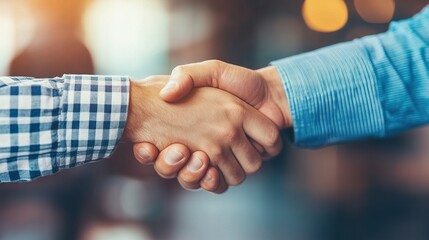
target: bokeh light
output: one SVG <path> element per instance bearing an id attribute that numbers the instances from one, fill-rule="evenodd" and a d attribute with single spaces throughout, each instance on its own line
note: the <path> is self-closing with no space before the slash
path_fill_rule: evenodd
<path id="1" fill-rule="evenodd" d="M 83 20 L 84 24 L 85 41 L 91 50 L 95 61 L 96 71 L 112 75 L 126 75 L 131 72 L 135 77 L 141 78 L 155 73 L 159 74 L 167 72 L 168 61 L 169 21 L 166 5 L 164 1 L 141 0 L 127 0 L 126 5 L 122 1 L 110 0 L 98 0 L 87 10 Z M 152 22 L 156 22 L 156 24 L 149 24 Z"/>
<path id="2" fill-rule="evenodd" d="M 366 22 L 371 23 L 387 23 L 391 21 L 393 17 L 395 10 L 395 0 L 354 0 L 354 4 L 357 12 Z"/>
<path id="3" fill-rule="evenodd" d="M 303 16 L 306 23 L 308 27 L 316 31 L 323 32 L 333 32 L 338 30 L 345 26 L 347 22 L 348 18 L 348 11 L 346 3 L 342 0 L 327 0 L 323 1 L 319 0 L 305 0 L 303 7 Z"/>

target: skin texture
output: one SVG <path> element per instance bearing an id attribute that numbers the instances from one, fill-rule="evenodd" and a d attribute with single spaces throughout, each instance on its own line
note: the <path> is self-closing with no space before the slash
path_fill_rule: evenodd
<path id="1" fill-rule="evenodd" d="M 130 100 L 127 124 L 124 135 L 124 140 L 135 142 L 150 142 L 158 149 L 164 149 L 170 145 L 179 143 L 188 148 L 192 155 L 181 147 L 177 146 L 159 154 L 165 161 L 155 162 L 155 168 L 161 176 L 167 178 L 174 177 L 177 172 L 174 167 L 188 161 L 188 168 L 181 168 L 179 182 L 186 188 L 194 189 L 199 187 L 201 181 L 195 182 L 196 178 L 205 176 L 205 172 L 209 171 L 211 177 L 218 181 L 214 184 L 207 184 L 209 188 L 217 192 L 222 192 L 229 186 L 239 185 L 245 178 L 247 174 L 255 172 L 261 167 L 262 155 L 276 155 L 281 149 L 281 139 L 276 125 L 264 115 L 238 98 L 224 91 L 212 88 L 200 88 L 190 91 L 187 96 L 174 103 L 165 102 L 158 94 L 169 78 L 166 76 L 155 76 L 142 81 L 132 81 L 130 89 Z M 249 139 L 257 143 L 259 148 L 254 147 Z M 172 155 L 179 160 L 172 162 Z M 209 159 L 211 168 L 208 167 Z"/>
<path id="2" fill-rule="evenodd" d="M 211 87 L 221 89 L 234 95 L 253 106 L 267 116 L 281 128 L 289 127 L 291 123 L 287 99 L 284 92 L 281 79 L 276 69 L 272 66 L 255 71 L 249 69 L 215 60 L 179 66 L 174 69 L 166 87 L 170 91 L 161 91 L 160 96 L 165 100 L 169 102 L 175 102 L 188 95 L 193 88 L 204 87 Z"/>
<path id="3" fill-rule="evenodd" d="M 160 95 L 166 102 L 176 102 L 188 95 L 193 88 L 204 87 L 209 87 L 218 88 L 228 92 L 236 96 L 254 107 L 273 121 L 280 129 L 292 127 L 292 120 L 286 95 L 284 91 L 281 79 L 276 68 L 271 66 L 257 70 L 252 70 L 215 60 L 211 60 L 203 62 L 185 65 L 177 67 L 173 71 L 168 83 L 161 92 Z M 163 153 L 173 149 L 189 154 L 189 150 L 185 145 L 177 144 L 169 146 L 163 150 L 158 157 L 158 149 L 151 144 L 146 142 L 134 144 L 134 150 L 135 156 L 144 164 L 151 164 L 155 161 L 155 167 L 158 172 L 167 172 L 172 176 L 177 176 L 178 181 L 186 188 L 190 188 L 194 189 L 201 187 L 209 192 L 213 192 L 214 187 L 219 184 L 217 169 L 211 167 L 203 174 L 205 168 L 201 168 L 200 172 L 195 173 L 188 171 L 187 165 L 189 157 L 184 159 L 178 165 L 170 166 L 167 164 Z M 262 152 L 264 148 L 257 143 L 251 140 L 255 148 Z M 263 159 L 273 158 L 272 154 L 263 153 Z M 146 158 L 143 160 L 139 152 L 143 152 Z M 205 153 L 197 153 L 203 156 Z"/>

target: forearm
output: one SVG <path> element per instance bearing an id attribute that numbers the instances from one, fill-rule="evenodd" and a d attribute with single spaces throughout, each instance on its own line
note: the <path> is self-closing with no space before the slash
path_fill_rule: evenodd
<path id="1" fill-rule="evenodd" d="M 398 133 L 414 127 L 429 123 L 429 98 L 427 92 L 429 75 L 428 44 L 429 40 L 428 17 L 429 8 L 413 18 L 399 23 L 393 24 L 387 33 L 368 37 L 351 42 L 339 44 L 312 52 L 274 62 L 272 63 L 279 70 L 289 102 L 292 117 L 296 145 L 304 147 L 313 147 L 370 137 L 382 137 Z"/>
<path id="2" fill-rule="evenodd" d="M 20 78 L 0 78 L 0 93 L 2 101 L 0 103 L 0 182 L 19 181 L 24 181 L 51 174 L 61 169 L 68 168 L 107 157 L 112 153 L 122 135 L 125 124 L 128 104 L 128 78 L 120 77 L 85 76 L 66 75 L 61 78 L 44 79 Z"/>

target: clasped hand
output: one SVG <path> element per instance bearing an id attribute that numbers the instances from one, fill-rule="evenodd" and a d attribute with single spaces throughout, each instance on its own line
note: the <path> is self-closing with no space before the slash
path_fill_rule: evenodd
<path id="1" fill-rule="evenodd" d="M 228 187 L 240 184 L 246 176 L 259 170 L 262 160 L 271 158 L 279 153 L 282 147 L 279 129 L 292 126 L 286 97 L 277 71 L 273 66 L 256 71 L 214 60 L 176 67 L 170 76 L 153 76 L 141 81 L 132 81 L 130 89 L 130 100 L 128 118 L 124 138 L 134 143 L 134 153 L 137 160 L 144 164 L 152 164 L 160 176 L 166 178 L 176 178 L 185 189 L 197 189 L 201 187 L 209 192 L 220 193 L 226 191 Z"/>

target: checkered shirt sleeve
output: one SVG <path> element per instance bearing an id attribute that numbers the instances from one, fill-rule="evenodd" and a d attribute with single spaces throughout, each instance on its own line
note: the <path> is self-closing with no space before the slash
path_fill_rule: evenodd
<path id="1" fill-rule="evenodd" d="M 0 77 L 0 182 L 27 181 L 42 176 L 49 175 L 61 170 L 108 157 L 112 154 L 123 133 L 126 121 L 128 102 L 129 78 L 116 76 L 65 75 L 61 78 L 41 79 L 22 77 Z"/>

